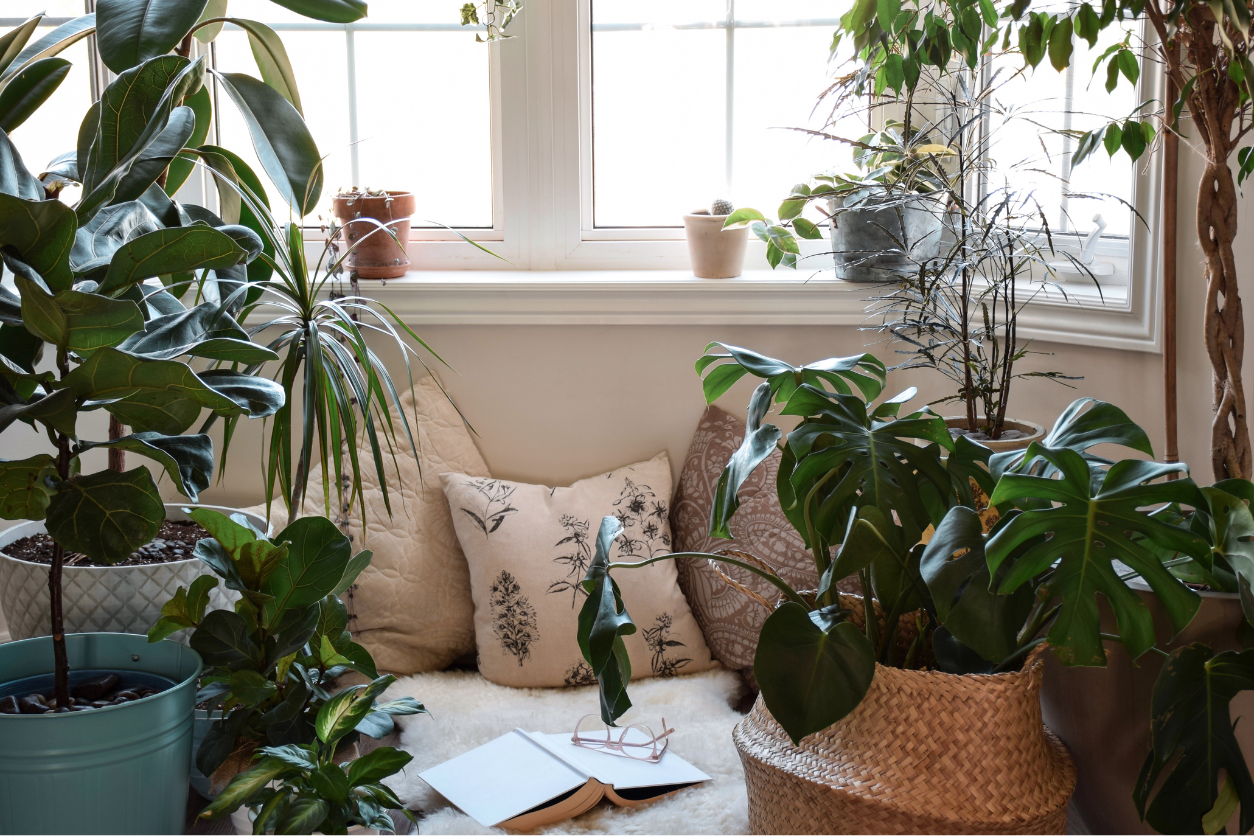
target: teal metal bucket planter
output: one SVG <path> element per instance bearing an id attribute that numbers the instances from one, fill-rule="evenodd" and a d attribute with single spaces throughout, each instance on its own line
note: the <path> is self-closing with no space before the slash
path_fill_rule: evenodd
<path id="1" fill-rule="evenodd" d="M 175 834 L 184 832 L 196 683 L 203 665 L 196 651 L 170 640 L 149 645 L 145 636 L 114 633 L 71 634 L 65 638 L 71 670 L 104 669 L 155 674 L 175 681 L 175 687 L 135 702 L 88 711 L 53 715 L 0 715 L 0 834 Z M 51 637 L 43 637 L 0 645 L 0 683 L 50 673 L 52 658 Z"/>

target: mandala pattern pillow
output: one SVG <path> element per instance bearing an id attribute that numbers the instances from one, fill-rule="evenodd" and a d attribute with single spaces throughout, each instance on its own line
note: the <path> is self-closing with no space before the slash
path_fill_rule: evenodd
<path id="1" fill-rule="evenodd" d="M 469 565 L 480 673 L 491 682 L 514 687 L 550 687 L 591 683 L 594 677 L 582 657 L 577 640 L 577 618 L 586 596 L 580 585 L 593 556 L 597 533 L 603 516 L 616 515 L 626 530 L 616 541 L 610 559 L 629 562 L 671 552 L 669 501 L 672 480 L 669 461 L 666 454 L 558 489 L 461 474 L 441 475 L 457 535 Z M 673 561 L 662 561 L 644 568 L 614 573 L 638 632 L 625 638 L 634 678 L 692 673 L 713 667 L 712 657 L 679 586 Z"/>

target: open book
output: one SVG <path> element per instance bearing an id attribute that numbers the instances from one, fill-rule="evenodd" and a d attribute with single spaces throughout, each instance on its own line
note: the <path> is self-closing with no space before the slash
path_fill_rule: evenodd
<path id="1" fill-rule="evenodd" d="M 603 797 L 622 807 L 649 802 L 710 779 L 710 777 L 668 750 L 656 764 L 574 745 L 569 734 L 545 734 L 517 729 L 473 750 L 423 772 L 419 776 L 453 804 L 484 826 L 497 826 L 513 830 L 528 830 L 569 819 L 590 809 Z"/>

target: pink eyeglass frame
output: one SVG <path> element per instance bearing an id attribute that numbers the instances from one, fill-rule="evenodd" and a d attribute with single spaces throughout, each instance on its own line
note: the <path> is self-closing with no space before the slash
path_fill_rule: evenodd
<path id="1" fill-rule="evenodd" d="M 660 761 L 669 744 L 669 736 L 676 730 L 667 727 L 665 719 L 662 719 L 663 733 L 655 735 L 650 727 L 640 722 L 623 727 L 619 730 L 618 739 L 614 739 L 611 728 L 603 723 L 598 714 L 585 714 L 577 723 L 570 740 L 573 744 L 580 747 L 601 750 L 623 757 L 653 763 Z M 579 731 L 585 720 L 593 718 L 602 723 L 606 738 L 582 736 Z M 623 743 L 630 729 L 641 729 L 650 739 L 642 743 Z M 634 754 L 632 750 L 642 751 L 651 745 L 653 751 L 647 755 Z"/>

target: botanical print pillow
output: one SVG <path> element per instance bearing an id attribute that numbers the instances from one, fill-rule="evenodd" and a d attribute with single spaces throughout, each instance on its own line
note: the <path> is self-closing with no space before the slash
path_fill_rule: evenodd
<path id="1" fill-rule="evenodd" d="M 597 533 L 603 516 L 615 515 L 625 528 L 611 551 L 611 560 L 630 563 L 670 552 L 669 500 L 672 480 L 668 457 L 663 453 L 653 459 L 581 481 L 564 489 L 458 474 L 440 476 L 452 512 L 455 529 L 469 565 L 480 673 L 491 682 L 518 687 L 549 687 L 592 683 L 592 672 L 582 658 L 577 641 L 577 617 L 587 595 L 580 586 L 593 557 Z M 697 672 L 715 665 L 677 581 L 677 571 L 672 561 L 663 561 L 641 569 L 619 570 L 614 574 L 639 632 L 625 638 L 635 678 Z"/>

